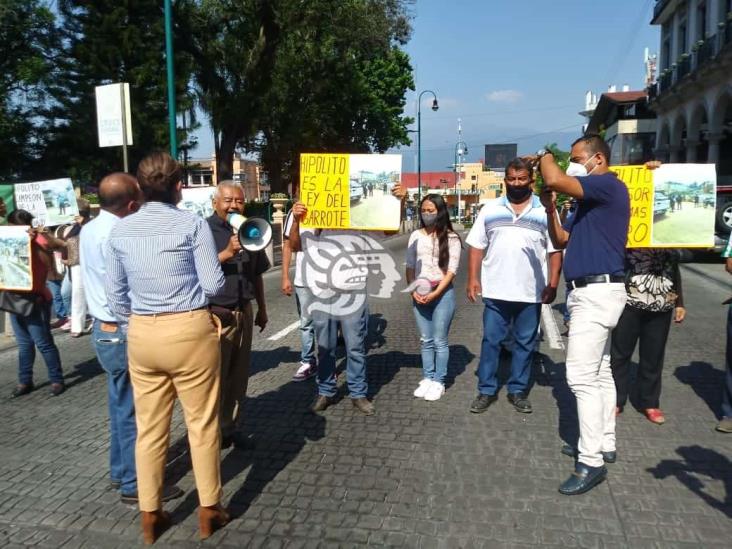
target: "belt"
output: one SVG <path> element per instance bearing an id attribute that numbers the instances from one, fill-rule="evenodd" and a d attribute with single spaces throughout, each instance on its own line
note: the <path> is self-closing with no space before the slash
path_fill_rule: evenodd
<path id="1" fill-rule="evenodd" d="M 568 286 L 572 288 L 580 288 L 585 287 L 590 284 L 603 283 L 620 283 L 625 282 L 625 277 L 620 275 L 613 275 L 603 274 L 601 275 L 587 276 L 578 278 L 567 282 Z"/>
<path id="2" fill-rule="evenodd" d="M 175 311 L 156 313 L 151 313 L 140 316 L 145 316 L 156 317 L 174 315 L 182 314 L 207 309 L 207 307 L 199 307 L 194 309 L 179 311 Z"/>

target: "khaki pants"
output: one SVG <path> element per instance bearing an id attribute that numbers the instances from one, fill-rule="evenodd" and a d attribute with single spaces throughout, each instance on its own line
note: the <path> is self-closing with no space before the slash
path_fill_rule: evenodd
<path id="1" fill-rule="evenodd" d="M 220 437 L 218 421 L 218 402 L 220 386 L 218 328 L 207 309 L 175 314 L 143 316 L 131 315 L 128 338 L 129 371 L 133 387 L 137 426 L 136 457 L 140 511 L 154 511 L 162 508 L 161 500 L 173 407 L 176 396 L 180 399 L 188 432 L 192 464 L 200 505 L 211 506 L 221 502 Z"/>
<path id="2" fill-rule="evenodd" d="M 234 323 L 222 330 L 220 341 L 221 351 L 221 397 L 220 410 L 221 432 L 222 436 L 231 436 L 236 429 L 248 385 L 253 327 L 253 315 L 251 303 L 247 302 L 241 311 L 234 311 Z"/>

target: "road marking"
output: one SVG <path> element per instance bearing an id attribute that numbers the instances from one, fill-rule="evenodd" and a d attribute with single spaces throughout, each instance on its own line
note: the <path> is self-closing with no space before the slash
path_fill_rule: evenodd
<path id="1" fill-rule="evenodd" d="M 300 326 L 300 320 L 294 322 L 278 332 L 274 334 L 267 339 L 270 341 L 274 341 L 278 340 L 282 338 Z"/>
<path id="2" fill-rule="evenodd" d="M 551 305 L 543 304 L 541 310 L 541 316 L 544 326 L 545 336 L 549 343 L 550 348 L 555 349 L 564 350 L 565 346 L 560 333 L 559 328 L 553 313 Z"/>

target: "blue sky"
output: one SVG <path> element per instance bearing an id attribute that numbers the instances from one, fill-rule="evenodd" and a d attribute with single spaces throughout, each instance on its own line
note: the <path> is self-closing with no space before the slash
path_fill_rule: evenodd
<path id="1" fill-rule="evenodd" d="M 436 113 L 430 109 L 431 97 L 423 95 L 422 118 L 422 171 L 444 170 L 453 163 L 458 118 L 462 119 L 463 139 L 469 147 L 468 162 L 483 158 L 483 144 L 517 141 L 520 153 L 533 152 L 548 141 L 565 147 L 580 133 L 583 120 L 577 113 L 583 108 L 586 90 L 602 93 L 611 85 L 629 84 L 632 89 L 642 89 L 644 76 L 643 55 L 646 46 L 654 53 L 659 49 L 659 28 L 650 24 L 654 0 L 623 0 L 603 1 L 555 0 L 551 2 L 534 0 L 417 0 L 413 6 L 413 36 L 406 48 L 412 59 L 417 90 L 431 89 L 437 93 L 440 109 Z M 416 135 L 412 133 L 414 144 L 391 151 L 403 154 L 403 171 L 416 171 Z M 207 128 L 202 128 L 196 157 L 210 154 L 212 141 Z M 416 119 L 416 93 L 409 93 L 405 112 Z"/>

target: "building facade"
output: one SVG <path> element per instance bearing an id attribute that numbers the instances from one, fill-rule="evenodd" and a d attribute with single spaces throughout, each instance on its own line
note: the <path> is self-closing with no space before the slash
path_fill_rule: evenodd
<path id="1" fill-rule="evenodd" d="M 255 161 L 235 156 L 233 163 L 233 180 L 240 183 L 244 189 L 246 201 L 258 201 L 265 202 L 269 200 L 270 190 L 266 175 L 261 169 L 260 165 Z M 210 158 L 194 158 L 189 160 L 187 166 L 184 166 L 186 175 L 186 183 L 188 187 L 218 185 L 217 167 L 215 155 Z"/>

